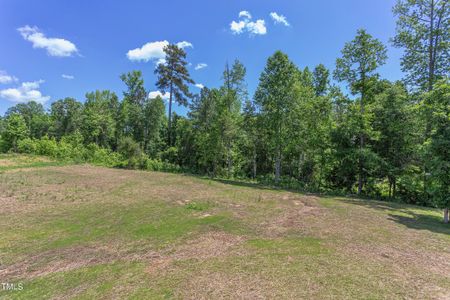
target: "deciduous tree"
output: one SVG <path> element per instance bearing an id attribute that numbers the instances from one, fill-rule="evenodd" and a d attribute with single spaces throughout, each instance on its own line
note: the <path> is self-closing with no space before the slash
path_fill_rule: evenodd
<path id="1" fill-rule="evenodd" d="M 334 73 L 335 79 L 339 81 L 346 81 L 349 85 L 353 94 L 360 94 L 359 102 L 360 106 L 360 132 L 359 136 L 360 146 L 359 170 L 358 179 L 358 194 L 362 193 L 364 178 L 364 165 L 363 156 L 365 145 L 365 137 L 367 129 L 364 126 L 365 105 L 368 99 L 370 86 L 376 76 L 376 69 L 385 63 L 387 58 L 385 46 L 378 40 L 374 38 L 364 30 L 359 29 L 356 36 L 351 42 L 346 43 L 342 51 L 342 57 L 336 60 L 336 69 Z"/>

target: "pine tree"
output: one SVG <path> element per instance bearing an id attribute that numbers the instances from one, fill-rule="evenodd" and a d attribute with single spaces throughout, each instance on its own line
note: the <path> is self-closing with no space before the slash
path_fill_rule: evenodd
<path id="1" fill-rule="evenodd" d="M 170 147 L 172 144 L 171 136 L 172 108 L 172 104 L 174 99 L 179 105 L 188 106 L 188 98 L 192 97 L 187 84 L 194 84 L 194 81 L 192 80 L 186 67 L 187 63 L 186 58 L 186 54 L 184 50 L 176 45 L 171 44 L 164 47 L 165 56 L 165 62 L 158 65 L 154 72 L 159 77 L 156 84 L 161 93 L 169 93 L 168 131 L 168 143 Z"/>

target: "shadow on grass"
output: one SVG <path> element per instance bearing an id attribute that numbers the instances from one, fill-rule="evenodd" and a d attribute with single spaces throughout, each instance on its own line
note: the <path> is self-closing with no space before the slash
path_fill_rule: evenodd
<path id="1" fill-rule="evenodd" d="M 224 184 L 236 186 L 254 188 L 265 190 L 286 190 L 279 187 L 266 185 L 254 182 L 250 182 L 240 181 L 228 179 L 213 178 L 209 178 L 210 180 Z M 295 191 L 298 192 L 300 191 Z"/>
<path id="2" fill-rule="evenodd" d="M 342 202 L 355 205 L 364 206 L 373 209 L 385 211 L 388 215 L 388 219 L 413 229 L 420 230 L 426 230 L 432 232 L 443 234 L 450 235 L 450 224 L 444 224 L 441 216 L 436 215 L 436 209 L 432 208 L 401 203 L 382 201 L 378 200 L 362 199 L 354 195 L 349 195 L 345 197 L 340 195 L 326 194 L 308 192 L 276 186 L 267 185 L 255 182 L 242 181 L 229 179 L 213 178 L 192 174 L 182 174 L 186 176 L 193 176 L 199 178 L 234 186 L 253 188 L 263 190 L 273 190 L 290 192 L 305 195 L 309 195 L 324 198 L 338 199 Z"/>
<path id="3" fill-rule="evenodd" d="M 449 235 L 450 237 L 450 224 L 443 224 L 443 217 L 435 214 L 437 210 L 429 207 L 423 207 L 405 204 L 384 202 L 372 200 L 342 199 L 340 200 L 343 202 L 366 207 L 387 212 L 388 220 L 390 220 L 403 225 L 409 228 L 419 230 L 426 230 L 432 232 Z"/>

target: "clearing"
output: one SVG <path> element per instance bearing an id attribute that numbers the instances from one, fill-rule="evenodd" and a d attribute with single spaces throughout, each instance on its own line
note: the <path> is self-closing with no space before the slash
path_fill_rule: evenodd
<path id="1" fill-rule="evenodd" d="M 2 155 L 0 161 L 0 282 L 23 286 L 21 290 L 0 290 L 1 299 L 228 299 L 300 299 L 354 298 L 363 299 L 450 299 L 450 227 L 441 223 L 441 212 L 433 209 L 391 203 L 354 199 L 316 196 L 266 188 L 243 183 L 214 180 L 175 174 L 112 169 L 87 165 L 61 165 L 42 158 Z"/>

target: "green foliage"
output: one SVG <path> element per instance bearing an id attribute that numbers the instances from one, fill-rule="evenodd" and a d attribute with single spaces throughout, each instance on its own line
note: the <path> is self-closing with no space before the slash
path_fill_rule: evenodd
<path id="1" fill-rule="evenodd" d="M 32 101 L 26 103 L 20 103 L 8 109 L 5 115 L 17 114 L 22 116 L 26 124 L 30 137 L 39 138 L 43 136 L 48 132 L 50 125 L 49 116 L 45 112 L 42 104 Z"/>
<path id="2" fill-rule="evenodd" d="M 159 151 L 161 151 L 165 144 L 163 140 L 164 126 L 166 121 L 165 112 L 165 104 L 163 99 L 159 96 L 155 98 L 147 100 L 144 107 L 144 144 L 143 148 L 150 157 L 155 158 L 158 156 Z"/>
<path id="3" fill-rule="evenodd" d="M 50 118 L 52 123 L 50 131 L 58 140 L 65 136 L 73 134 L 81 128 L 82 116 L 83 105 L 75 99 L 71 98 L 66 98 L 61 100 L 58 100 L 52 103 L 50 113 Z"/>
<path id="4" fill-rule="evenodd" d="M 360 94 L 359 104 L 360 110 L 359 115 L 357 115 L 359 142 L 358 175 L 358 194 L 363 193 L 363 187 L 367 180 L 368 175 L 366 171 L 368 169 L 366 159 L 369 153 L 366 147 L 366 140 L 372 136 L 372 130 L 370 126 L 370 121 L 371 117 L 370 110 L 367 110 L 366 105 L 370 104 L 370 101 L 373 97 L 373 86 L 377 79 L 376 69 L 387 61 L 386 47 L 380 41 L 374 38 L 364 30 L 360 29 L 353 40 L 345 45 L 341 52 L 343 57 L 336 59 L 336 68 L 334 72 L 335 80 L 347 82 L 353 94 Z M 374 155 L 370 154 L 369 157 Z"/>
<path id="5" fill-rule="evenodd" d="M 26 138 L 29 134 L 29 130 L 27 126 L 26 122 L 24 118 L 21 114 L 15 113 L 11 113 L 6 117 L 4 127 L 2 134 L 2 138 L 4 145 L 3 147 L 7 149 L 11 149 L 17 153 L 18 147 L 18 142 Z"/>
<path id="6" fill-rule="evenodd" d="M 404 171 L 405 167 L 409 165 L 413 159 L 414 150 L 413 146 L 416 141 L 415 133 L 419 130 L 418 124 L 414 124 L 413 113 L 413 107 L 408 99 L 406 90 L 402 84 L 398 83 L 394 84 L 388 84 L 385 90 L 377 96 L 372 109 L 374 114 L 373 127 L 375 131 L 379 133 L 379 137 L 374 143 L 374 149 L 380 157 L 380 164 L 379 175 L 387 177 L 389 184 L 389 196 L 396 197 L 396 187 L 398 179 Z"/>
<path id="7" fill-rule="evenodd" d="M 260 77 L 259 84 L 254 98 L 259 110 L 265 136 L 266 146 L 271 156 L 275 157 L 275 180 L 279 181 L 281 173 L 282 156 L 286 146 L 286 141 L 288 138 L 289 120 L 288 116 L 291 111 L 295 96 L 294 92 L 294 88 L 299 79 L 297 75 L 299 72 L 295 65 L 289 60 L 288 56 L 280 51 L 278 51 L 268 59 L 266 66 Z"/>
<path id="8" fill-rule="evenodd" d="M 103 147 L 111 146 L 115 144 L 116 130 L 116 116 L 118 109 L 118 105 L 119 105 L 117 96 L 113 93 L 109 91 L 97 91 L 86 94 L 86 101 L 84 105 L 83 115 L 82 131 L 86 144 L 94 143 Z"/>
<path id="9" fill-rule="evenodd" d="M 385 63 L 387 59 L 386 48 L 379 40 L 375 39 L 363 29 L 359 29 L 356 36 L 351 42 L 345 44 L 344 48 L 342 50 L 342 57 L 336 60 L 336 69 L 334 72 L 335 79 L 339 81 L 347 81 L 352 90 L 353 93 L 362 93 L 364 95 L 368 88 L 367 84 L 371 77 L 375 75 L 374 73 L 377 68 Z"/>
<path id="10" fill-rule="evenodd" d="M 176 164 L 178 160 L 178 151 L 177 147 L 169 147 L 160 154 L 163 161 Z"/>
<path id="11" fill-rule="evenodd" d="M 191 78 L 187 69 L 186 54 L 184 50 L 176 45 L 171 44 L 164 47 L 165 57 L 165 63 L 159 63 L 154 72 L 158 77 L 156 85 L 163 94 L 167 92 L 169 93 L 168 131 L 169 141 L 169 146 L 172 146 L 171 135 L 172 104 L 173 99 L 180 105 L 187 106 L 188 102 L 188 98 L 192 97 L 187 84 L 193 84 L 194 82 Z"/>
<path id="12" fill-rule="evenodd" d="M 203 203 L 192 202 L 185 204 L 185 208 L 189 210 L 202 211 L 206 210 L 209 206 L 207 203 Z"/>
<path id="13" fill-rule="evenodd" d="M 450 34 L 450 24 L 449 20 L 450 10 L 450 4 L 448 0 L 399 0 L 392 11 L 397 17 L 397 32 L 393 40 L 394 46 L 404 48 L 404 53 L 401 62 L 402 70 L 407 74 L 405 80 L 410 86 L 418 88 L 423 91 L 428 91 L 432 90 L 434 83 L 441 78 L 448 76 L 450 72 Z"/>
<path id="14" fill-rule="evenodd" d="M 170 95 L 167 117 L 165 103 L 161 97 L 149 98 L 141 71 L 132 71 L 119 76 L 125 85 L 121 101 L 109 90 L 87 93 L 84 104 L 69 97 L 52 103 L 49 114 L 36 102 L 14 105 L 0 120 L 0 152 L 11 151 L 48 156 L 58 161 L 85 162 L 112 167 L 175 172 L 185 171 L 217 177 L 249 179 L 262 183 L 307 191 L 362 194 L 366 196 L 444 208 L 449 206 L 448 118 L 449 86 L 448 34 L 448 0 L 428 1 L 400 0 L 394 9 L 398 26 L 394 44 L 406 48 L 401 67 L 407 74 L 405 81 L 411 86 L 420 88 L 412 93 L 402 83 L 380 80 L 377 71 L 387 60 L 386 46 L 362 29 L 358 31 L 354 39 L 344 45 L 333 73 L 335 80 L 347 83 L 353 97 L 348 96 L 338 87 L 330 84 L 330 71 L 321 63 L 311 72 L 308 66 L 301 70 L 280 50 L 268 58 L 253 99 L 249 97 L 245 80 L 246 68 L 236 59 L 231 66 L 226 63 L 220 87 L 202 88 L 199 94 L 192 95 L 188 86 L 194 83 L 189 74 L 184 50 L 174 45 L 165 46 L 165 62 L 158 65 L 155 71 L 159 92 Z M 172 102 L 187 106 L 192 98 L 186 117 L 172 112 Z"/>
<path id="15" fill-rule="evenodd" d="M 118 150 L 117 148 L 118 153 L 122 155 L 122 157 L 127 161 L 126 166 L 129 168 L 136 168 L 142 165 L 142 161 L 144 157 L 142 150 L 139 144 L 136 142 L 130 137 L 124 137 L 122 138 L 121 138 L 118 144 Z"/>
<path id="16" fill-rule="evenodd" d="M 315 67 L 313 74 L 313 81 L 314 89 L 316 93 L 316 95 L 321 96 L 325 95 L 328 89 L 329 85 L 329 71 L 323 64 L 319 64 L 319 65 Z"/>
<path id="17" fill-rule="evenodd" d="M 120 117 L 120 122 L 118 129 L 122 135 L 131 136 L 138 142 L 143 142 L 145 129 L 144 124 L 145 119 L 144 112 L 144 107 L 147 100 L 147 94 L 144 85 L 144 81 L 142 78 L 142 73 L 139 71 L 134 71 L 121 75 L 120 78 L 127 86 L 127 90 L 123 92 L 124 97 L 121 106 Z"/>
<path id="18" fill-rule="evenodd" d="M 446 81 L 437 82 L 432 92 L 427 95 L 423 105 L 425 110 L 427 108 L 432 111 L 431 128 L 430 138 L 425 142 L 425 153 L 427 156 L 427 162 L 430 171 L 429 175 L 431 183 L 429 188 L 432 204 L 440 208 L 450 208 L 450 154 L 449 152 L 450 146 L 450 83 L 448 79 Z"/>

